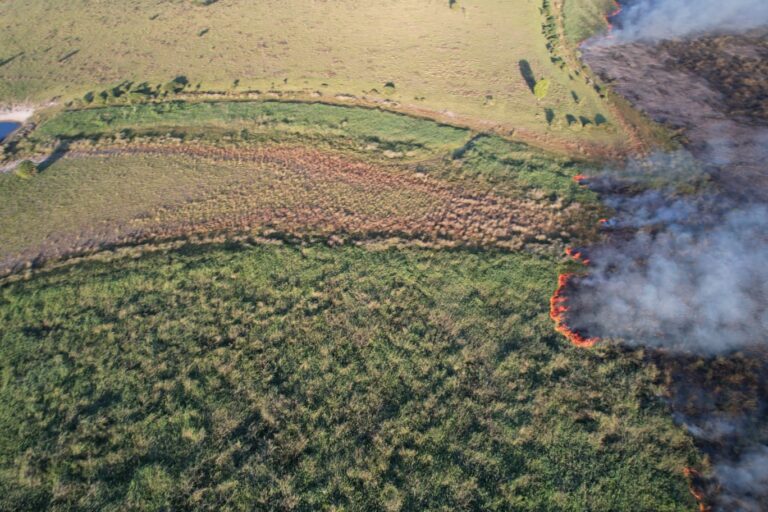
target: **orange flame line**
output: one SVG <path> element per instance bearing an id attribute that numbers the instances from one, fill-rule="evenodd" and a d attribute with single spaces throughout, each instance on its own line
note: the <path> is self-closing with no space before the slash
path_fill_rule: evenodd
<path id="1" fill-rule="evenodd" d="M 705 496 L 704 492 L 696 487 L 695 481 L 702 479 L 701 474 L 695 469 L 687 466 L 684 470 L 684 475 L 688 481 L 690 493 L 691 493 L 698 503 L 700 512 L 712 512 L 712 508 L 707 504 L 705 502 Z"/>
<path id="2" fill-rule="evenodd" d="M 614 0 L 615 8 L 614 10 L 605 16 L 605 20 L 607 24 L 609 31 L 613 30 L 613 25 L 610 21 L 610 19 L 620 14 L 624 10 L 620 3 L 616 0 Z"/>
<path id="3" fill-rule="evenodd" d="M 558 286 L 550 300 L 550 317 L 555 324 L 555 330 L 567 338 L 573 344 L 577 346 L 586 348 L 593 347 L 596 343 L 600 341 L 598 337 L 588 338 L 576 332 L 569 327 L 566 322 L 566 313 L 568 312 L 567 301 L 567 297 L 565 297 L 565 291 L 570 281 L 574 274 L 569 273 L 559 275 L 558 282 Z M 581 252 L 566 246 L 565 253 L 576 261 L 585 265 L 589 265 L 589 259 L 585 258 Z"/>
<path id="4" fill-rule="evenodd" d="M 587 348 L 593 347 L 600 339 L 595 337 L 591 338 L 587 338 L 576 332 L 567 325 L 565 316 L 568 310 L 567 303 L 567 298 L 564 294 L 569 282 L 574 275 L 570 273 L 562 274 L 558 277 L 558 286 L 550 300 L 550 317 L 553 321 L 555 325 L 555 330 L 564 336 L 573 344 L 578 347 Z"/>

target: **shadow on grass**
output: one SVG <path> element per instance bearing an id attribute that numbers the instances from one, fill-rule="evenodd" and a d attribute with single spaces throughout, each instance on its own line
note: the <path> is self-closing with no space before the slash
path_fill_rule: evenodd
<path id="1" fill-rule="evenodd" d="M 535 76 L 529 63 L 527 60 L 519 60 L 519 66 L 520 72 L 531 92 L 533 92 L 536 84 Z"/>
<path id="2" fill-rule="evenodd" d="M 69 142 L 61 142 L 47 158 L 40 163 L 37 167 L 39 172 L 43 172 L 63 157 L 64 157 L 69 150 Z"/>

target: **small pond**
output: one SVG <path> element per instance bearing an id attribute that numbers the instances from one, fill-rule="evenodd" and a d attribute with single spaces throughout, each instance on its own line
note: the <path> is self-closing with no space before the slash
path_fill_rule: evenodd
<path id="1" fill-rule="evenodd" d="M 10 122 L 0 121 L 0 142 L 3 140 L 20 126 L 20 124 L 15 122 Z"/>

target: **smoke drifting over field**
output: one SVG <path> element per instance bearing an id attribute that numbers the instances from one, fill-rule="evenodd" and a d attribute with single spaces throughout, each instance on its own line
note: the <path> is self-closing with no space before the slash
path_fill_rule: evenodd
<path id="1" fill-rule="evenodd" d="M 738 33 L 768 25 L 768 2 L 761 0 L 639 0 L 627 3 L 619 18 L 619 26 L 614 29 L 612 41 L 617 42 L 650 41 L 687 37 L 706 32 L 727 33 Z"/>
<path id="2" fill-rule="evenodd" d="M 768 135 L 762 110 L 753 103 L 760 90 L 763 49 L 760 27 L 768 27 L 768 0 L 620 0 L 624 10 L 614 18 L 610 36 L 590 41 L 585 48 L 588 63 L 655 120 L 682 129 L 697 160 L 684 153 L 666 154 L 631 162 L 624 169 L 607 171 L 589 180 L 589 184 L 616 213 L 606 222 L 607 236 L 602 244 L 585 251 L 591 263 L 587 276 L 574 280 L 568 296 L 568 326 L 580 335 L 618 340 L 629 345 L 656 347 L 663 351 L 648 351 L 665 370 L 669 407 L 707 455 L 712 469 L 703 476 L 694 469 L 687 473 L 701 510 L 757 512 L 768 510 L 768 271 Z M 708 34 L 730 34 L 708 39 Z"/>
<path id="3" fill-rule="evenodd" d="M 768 276 L 765 271 L 768 266 L 768 207 L 758 204 L 742 206 L 722 196 L 710 194 L 688 198 L 670 186 L 638 193 L 627 193 L 625 189 L 639 186 L 640 171 L 644 182 L 662 179 L 659 173 L 666 169 L 670 180 L 696 175 L 688 159 L 665 155 L 640 163 L 634 162 L 623 171 L 592 179 L 594 189 L 606 188 L 609 182 L 623 190 L 621 194 L 607 194 L 604 201 L 616 210 L 616 216 L 606 223 L 607 228 L 619 232 L 605 244 L 590 250 L 591 267 L 588 275 L 580 280 L 571 302 L 573 316 L 570 327 L 593 336 L 621 339 L 626 343 L 704 354 L 720 354 L 765 344 L 768 331 Z"/>
<path id="4" fill-rule="evenodd" d="M 719 498 L 719 510 L 724 510 L 751 512 L 763 512 L 768 501 L 768 446 L 761 445 L 741 456 L 739 460 L 732 462 L 718 464 L 715 468 L 715 474 L 721 486 L 721 490 Z"/>
<path id="5" fill-rule="evenodd" d="M 605 203 L 614 209 L 615 215 L 604 223 L 608 231 L 604 243 L 588 250 L 589 272 L 576 280 L 569 292 L 568 326 L 581 336 L 620 340 L 625 344 L 661 348 L 672 353 L 670 360 L 700 360 L 713 371 L 700 383 L 681 370 L 677 373 L 670 400 L 677 422 L 685 426 L 711 456 L 714 487 L 709 488 L 715 511 L 768 511 L 768 431 L 764 429 L 767 403 L 764 378 L 766 367 L 749 370 L 724 362 L 741 357 L 751 361 L 764 360 L 768 345 L 768 206 L 762 203 L 741 201 L 717 191 L 709 181 L 709 174 L 686 152 L 676 152 L 629 162 L 623 169 L 605 171 L 583 182 L 601 194 Z M 727 164 L 732 148 L 722 143 L 713 148 L 713 164 Z M 735 399 L 748 388 L 752 394 L 742 403 Z M 735 350 L 749 355 L 737 356 Z"/>

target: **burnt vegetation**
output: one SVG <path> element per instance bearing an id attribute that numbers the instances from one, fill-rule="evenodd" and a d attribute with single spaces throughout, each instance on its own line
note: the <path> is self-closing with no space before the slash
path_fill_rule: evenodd
<path id="1" fill-rule="evenodd" d="M 768 122 L 768 41 L 763 38 L 752 38 L 745 36 L 726 35 L 728 36 L 706 37 L 685 41 L 669 41 L 661 44 L 675 60 L 675 64 L 706 79 L 721 94 L 729 114 L 747 118 L 764 124 Z"/>

